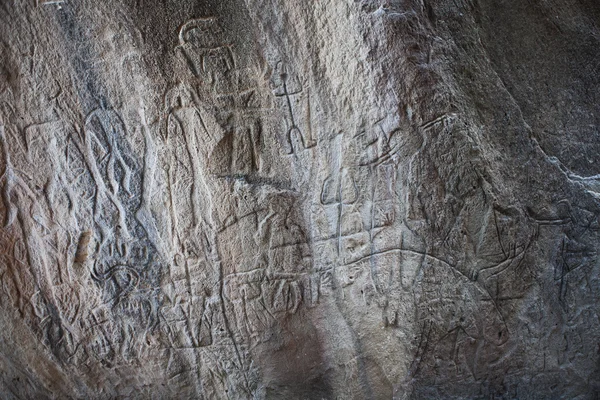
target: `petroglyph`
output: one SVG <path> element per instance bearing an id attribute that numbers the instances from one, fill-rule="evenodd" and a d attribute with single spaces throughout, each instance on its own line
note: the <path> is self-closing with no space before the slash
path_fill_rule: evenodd
<path id="1" fill-rule="evenodd" d="M 600 230 L 598 142 L 598 7 L 586 0 L 577 7 L 552 0 L 504 7 L 494 2 L 369 0 L 350 2 L 219 1 L 189 2 L 41 1 L 0 2 L 0 387 L 0 398 L 161 398 L 244 399 L 596 398 L 600 392 L 598 299 Z"/>

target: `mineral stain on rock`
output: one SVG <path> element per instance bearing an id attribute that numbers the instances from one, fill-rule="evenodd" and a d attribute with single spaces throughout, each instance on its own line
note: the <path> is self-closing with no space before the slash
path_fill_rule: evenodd
<path id="1" fill-rule="evenodd" d="M 79 263 L 83 263 L 87 260 L 88 256 L 89 246 L 92 235 L 92 232 L 88 230 L 81 233 L 77 246 L 77 249 L 75 254 L 74 261 Z"/>

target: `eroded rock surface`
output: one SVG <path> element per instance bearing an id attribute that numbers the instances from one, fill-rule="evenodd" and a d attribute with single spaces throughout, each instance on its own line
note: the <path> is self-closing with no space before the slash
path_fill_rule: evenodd
<path id="1" fill-rule="evenodd" d="M 406 399 L 437 398 L 596 398 L 600 393 L 600 268 L 598 254 L 600 247 L 600 7 L 595 0 L 536 0 L 515 3 L 502 0 L 421 0 L 291 1 L 239 0 L 166 1 L 6 0 L 0 1 L 0 212 L 0 398 Z"/>

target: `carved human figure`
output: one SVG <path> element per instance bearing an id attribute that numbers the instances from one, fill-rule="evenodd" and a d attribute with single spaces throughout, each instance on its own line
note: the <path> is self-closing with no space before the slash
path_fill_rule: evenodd
<path id="1" fill-rule="evenodd" d="M 292 77 L 289 72 L 286 64 L 281 61 L 275 67 L 272 77 L 273 84 L 275 88 L 273 91 L 274 95 L 282 100 L 282 107 L 287 110 L 286 128 L 285 139 L 286 152 L 290 154 L 314 147 L 317 141 L 312 137 L 311 130 L 310 110 L 311 106 L 307 88 L 305 91 L 298 77 Z M 306 113 L 306 121 L 299 120 L 302 112 Z M 302 125 L 306 125 L 308 129 L 301 129 Z"/>

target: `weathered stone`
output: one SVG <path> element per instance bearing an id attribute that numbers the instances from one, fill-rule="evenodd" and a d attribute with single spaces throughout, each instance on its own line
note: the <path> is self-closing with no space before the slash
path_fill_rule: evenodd
<path id="1" fill-rule="evenodd" d="M 488 0 L 220 1 L 5 0 L 0 2 L 0 303 L 0 398 L 214 398 L 247 399 L 595 398 L 600 395 L 600 219 L 600 5 L 594 0 L 534 0 L 520 3 Z"/>

